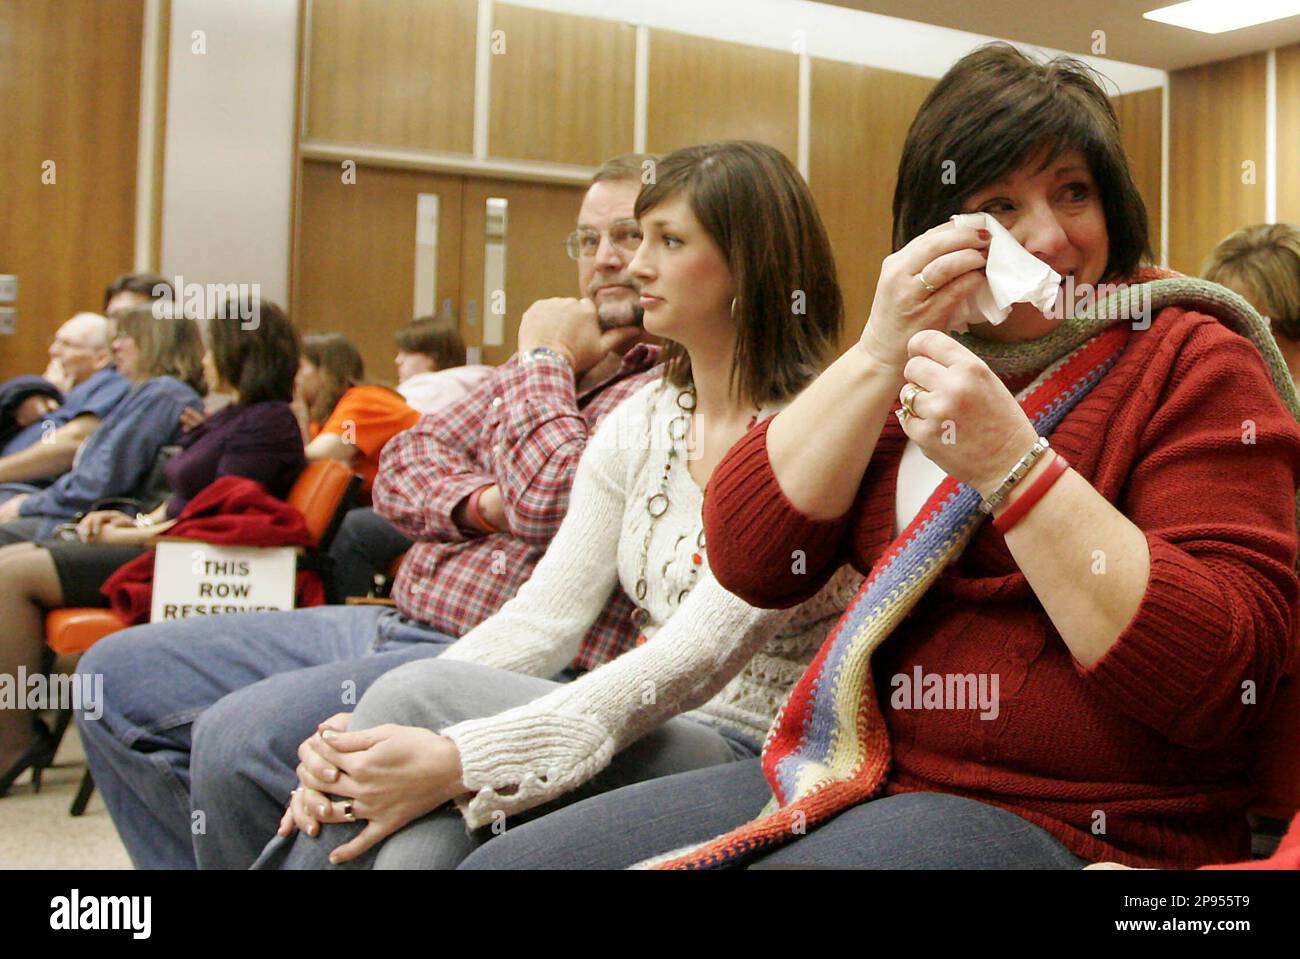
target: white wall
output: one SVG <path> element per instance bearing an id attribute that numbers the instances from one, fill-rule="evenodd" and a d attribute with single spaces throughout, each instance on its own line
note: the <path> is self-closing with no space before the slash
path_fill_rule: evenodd
<path id="1" fill-rule="evenodd" d="M 184 275 L 185 282 L 260 284 L 262 296 L 282 304 L 288 300 L 298 8 L 297 0 L 172 0 L 162 204 L 161 269 L 166 276 Z M 196 53 L 194 31 L 203 31 L 205 53 Z"/>

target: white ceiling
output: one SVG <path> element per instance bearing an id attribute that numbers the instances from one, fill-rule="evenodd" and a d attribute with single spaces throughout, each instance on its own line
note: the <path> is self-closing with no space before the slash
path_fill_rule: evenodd
<path id="1" fill-rule="evenodd" d="M 1171 5 L 1175 0 L 973 0 L 819 0 L 829 4 L 1082 54 L 1093 54 L 1094 31 L 1104 31 L 1107 58 L 1168 70 L 1211 62 L 1258 51 L 1300 43 L 1300 16 L 1216 35 L 1207 34 L 1143 19 L 1144 11 Z"/>

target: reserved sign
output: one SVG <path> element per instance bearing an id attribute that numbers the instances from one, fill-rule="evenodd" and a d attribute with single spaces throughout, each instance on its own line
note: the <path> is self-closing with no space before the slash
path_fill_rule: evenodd
<path id="1" fill-rule="evenodd" d="M 151 622 L 207 615 L 241 612 L 287 610 L 294 608 L 296 565 L 295 547 L 252 547 L 216 545 L 197 542 L 163 541 L 156 545 L 151 614 Z"/>

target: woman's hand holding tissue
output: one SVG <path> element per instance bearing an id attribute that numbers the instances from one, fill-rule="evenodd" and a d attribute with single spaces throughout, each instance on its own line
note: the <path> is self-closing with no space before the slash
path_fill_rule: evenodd
<path id="1" fill-rule="evenodd" d="M 870 315 L 859 342 L 859 348 L 881 367 L 900 373 L 908 360 L 908 343 L 913 335 L 923 330 L 946 331 L 959 306 L 974 295 L 984 281 L 984 273 L 991 234 L 985 229 L 945 222 L 917 237 L 883 261 Z"/>
<path id="2" fill-rule="evenodd" d="M 913 414 L 899 416 L 905 433 L 919 445 L 926 456 L 952 477 L 973 487 L 987 498 L 1038 439 L 1034 427 L 1009 390 L 979 357 L 953 338 L 935 328 L 915 333 L 907 343 L 908 357 L 902 373 L 907 381 L 899 397 L 909 401 Z"/>

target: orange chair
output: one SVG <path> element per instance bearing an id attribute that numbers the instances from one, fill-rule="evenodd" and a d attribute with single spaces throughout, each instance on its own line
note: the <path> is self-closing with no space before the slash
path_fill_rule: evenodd
<path id="1" fill-rule="evenodd" d="M 300 475 L 285 500 L 301 512 L 309 531 L 318 544 L 315 550 L 301 556 L 299 568 L 311 568 L 328 574 L 328 558 L 325 554 L 347 511 L 354 504 L 362 479 L 339 460 L 323 459 L 310 462 Z M 67 608 L 48 612 L 45 622 L 46 643 L 53 652 L 60 655 L 71 655 L 83 653 L 102 638 L 129 625 L 110 609 L 94 608 Z M 70 811 L 75 817 L 82 814 L 93 790 L 93 783 L 88 770 Z M 67 717 L 61 716 L 55 732 L 60 738 L 67 725 Z"/>

